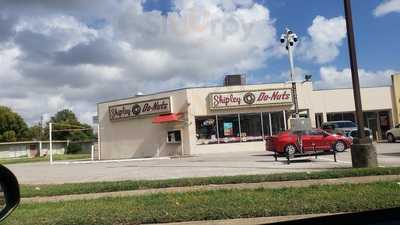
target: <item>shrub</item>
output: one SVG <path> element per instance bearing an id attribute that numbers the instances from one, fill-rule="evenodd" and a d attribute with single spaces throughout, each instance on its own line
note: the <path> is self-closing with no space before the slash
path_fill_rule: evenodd
<path id="1" fill-rule="evenodd" d="M 66 153 L 69 154 L 74 154 L 79 152 L 82 151 L 82 146 L 80 144 L 76 143 L 71 143 L 67 146 L 67 150 Z"/>
<path id="2" fill-rule="evenodd" d="M 15 131 L 11 130 L 9 131 L 7 131 L 3 133 L 2 137 L 2 141 L 7 142 L 13 142 L 17 141 L 17 139 Z"/>

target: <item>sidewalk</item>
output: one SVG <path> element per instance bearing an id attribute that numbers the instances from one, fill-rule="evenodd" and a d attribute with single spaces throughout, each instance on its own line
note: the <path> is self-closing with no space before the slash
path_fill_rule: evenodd
<path id="1" fill-rule="evenodd" d="M 110 192 L 100 193 L 80 194 L 57 196 L 44 197 L 22 198 L 21 203 L 31 203 L 54 202 L 66 201 L 95 199 L 107 197 L 115 197 L 138 196 L 162 193 L 177 193 L 182 192 L 205 191 L 213 190 L 232 189 L 240 190 L 241 189 L 256 189 L 261 188 L 272 189 L 294 187 L 307 187 L 317 185 L 332 185 L 349 184 L 368 183 L 384 181 L 400 181 L 400 175 L 391 175 L 387 176 L 376 176 L 356 177 L 352 177 L 333 179 L 300 180 L 296 181 L 269 182 L 257 183 L 226 184 L 220 185 L 207 185 L 199 186 L 177 187 L 154 189 L 135 190 L 129 191 Z"/>
<path id="2" fill-rule="evenodd" d="M 222 220 L 199 221 L 180 222 L 178 223 L 165 223 L 162 225 L 252 225 L 267 224 L 287 221 L 303 219 L 332 215 L 336 215 L 334 214 L 310 214 L 308 215 L 299 215 L 285 216 L 269 217 L 247 218 L 236 219 Z M 151 225 L 157 225 L 155 224 L 148 224 Z"/>

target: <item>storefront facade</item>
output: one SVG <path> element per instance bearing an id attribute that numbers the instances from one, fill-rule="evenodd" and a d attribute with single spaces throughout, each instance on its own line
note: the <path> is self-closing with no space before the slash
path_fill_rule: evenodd
<path id="1" fill-rule="evenodd" d="M 290 119 L 293 114 L 293 108 L 290 84 L 284 83 L 269 84 L 194 88 L 190 88 L 106 102 L 98 104 L 98 110 L 100 129 L 100 147 L 101 159 L 116 159 L 207 154 L 219 152 L 231 152 L 247 150 L 264 150 L 263 141 L 264 137 L 276 134 L 289 128 Z M 302 117 L 309 117 L 313 126 L 318 128 L 323 121 L 341 120 L 355 120 L 354 113 L 354 101 L 352 89 L 314 90 L 312 82 L 297 83 L 297 90 L 299 106 Z M 377 137 L 381 137 L 385 130 L 389 129 L 397 122 L 397 115 L 394 90 L 398 85 L 394 81 L 392 86 L 371 88 L 363 88 L 361 92 L 366 123 L 375 132 Z"/>

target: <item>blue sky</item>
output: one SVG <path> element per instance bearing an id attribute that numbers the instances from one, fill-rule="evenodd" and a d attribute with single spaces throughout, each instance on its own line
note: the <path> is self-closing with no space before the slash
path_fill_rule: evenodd
<path id="1" fill-rule="evenodd" d="M 373 15 L 374 9 L 383 1 L 379 0 L 352 0 L 353 19 L 355 31 L 359 68 L 371 71 L 380 71 L 388 69 L 399 71 L 400 65 L 398 56 L 400 51 L 400 29 L 396 29 L 400 26 L 400 13 L 391 13 L 381 17 L 377 17 Z M 275 21 L 275 26 L 279 34 L 283 33 L 285 25 L 294 30 L 300 36 L 307 36 L 307 28 L 311 25 L 314 18 L 319 15 L 329 18 L 344 16 L 343 0 L 257 0 L 256 2 L 265 6 L 270 10 L 271 16 Z M 279 74 L 288 69 L 287 57 L 270 59 L 269 65 L 263 68 L 246 72 L 252 77 L 251 82 L 263 82 L 263 76 L 266 74 Z M 144 5 L 145 10 L 149 11 L 154 10 L 160 10 L 165 14 L 171 11 L 174 6 L 172 2 L 168 0 L 147 0 Z M 333 61 L 323 65 L 330 65 L 341 69 L 349 67 L 347 43 L 347 38 L 340 47 L 340 55 Z M 306 61 L 301 61 L 297 60 L 295 64 L 305 69 L 312 75 L 314 80 L 319 80 L 319 70 L 322 65 Z M 277 77 L 271 80 L 276 83 L 282 81 L 281 77 Z"/>
<path id="2" fill-rule="evenodd" d="M 399 70 L 400 66 L 398 58 L 398 53 L 400 50 L 399 40 L 400 34 L 400 29 L 396 29 L 400 24 L 400 13 L 394 13 L 378 18 L 373 15 L 373 11 L 381 1 L 377 0 L 352 0 L 353 21 L 355 32 L 358 62 L 359 68 L 375 71 L 389 69 Z M 278 1 L 270 0 L 268 1 L 262 1 L 270 8 L 272 16 L 276 19 L 276 28 L 283 28 L 286 24 L 296 31 L 299 36 L 303 36 L 307 35 L 307 29 L 315 16 L 320 15 L 328 18 L 340 16 L 344 16 L 343 1 L 339 0 L 330 0 L 326 1 L 314 0 L 289 0 Z M 340 55 L 333 61 L 328 63 L 339 68 L 349 67 L 347 38 L 344 43 L 340 48 Z M 310 70 L 314 77 L 319 75 L 319 65 L 309 62 L 301 62 L 297 61 L 296 63 L 301 66 Z M 284 69 L 287 65 L 284 60 L 277 60 L 276 64 L 265 69 L 272 73 L 276 73 Z M 255 73 L 264 73 L 262 70 Z"/>

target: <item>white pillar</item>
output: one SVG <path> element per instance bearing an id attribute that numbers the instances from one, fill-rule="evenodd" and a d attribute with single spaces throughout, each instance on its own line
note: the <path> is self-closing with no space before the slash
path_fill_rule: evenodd
<path id="1" fill-rule="evenodd" d="M 91 148 L 91 160 L 94 161 L 94 145 L 92 145 Z"/>
<path id="2" fill-rule="evenodd" d="M 100 136 L 101 138 L 100 131 L 100 123 L 98 123 L 97 126 L 98 143 L 98 160 L 101 160 L 101 145 Z"/>
<path id="3" fill-rule="evenodd" d="M 287 123 L 286 114 L 285 110 L 283 110 L 284 124 L 285 130 L 289 129 L 288 128 Z"/>
<path id="4" fill-rule="evenodd" d="M 263 113 L 261 112 L 260 114 L 261 118 L 260 116 L 261 121 L 260 119 L 261 123 L 261 127 L 262 135 L 262 139 L 265 140 L 264 125 L 263 117 Z"/>
<path id="5" fill-rule="evenodd" d="M 53 164 L 53 156 L 52 141 L 52 123 L 49 123 L 49 143 L 50 159 L 50 164 Z"/>
<path id="6" fill-rule="evenodd" d="M 271 113 L 269 113 L 269 122 L 270 128 L 269 126 L 270 130 L 270 136 L 274 135 L 273 134 L 272 125 Z"/>
<path id="7" fill-rule="evenodd" d="M 42 141 L 39 141 L 39 157 L 40 157 L 42 153 L 42 149 L 43 145 L 42 147 Z"/>
<path id="8" fill-rule="evenodd" d="M 184 152 L 183 139 L 184 141 L 183 136 L 183 130 L 181 127 L 180 131 L 181 139 L 181 157 L 184 156 Z"/>

